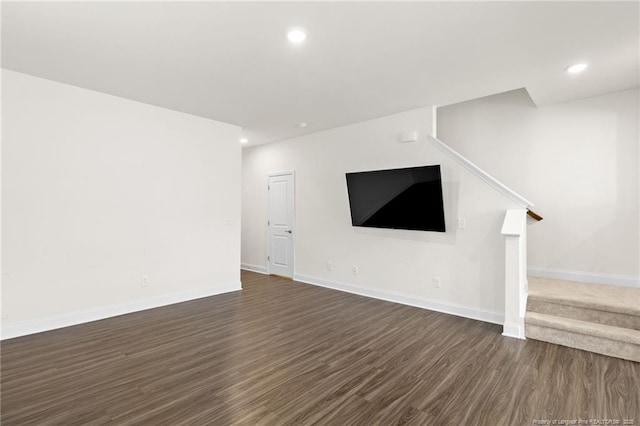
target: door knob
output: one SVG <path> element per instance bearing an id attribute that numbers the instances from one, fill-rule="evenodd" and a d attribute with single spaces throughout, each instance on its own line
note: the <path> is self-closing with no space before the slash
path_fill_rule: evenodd
<path id="1" fill-rule="evenodd" d="M 292 234 L 292 230 L 286 230 L 285 232 L 290 233 L 288 234 Z"/>

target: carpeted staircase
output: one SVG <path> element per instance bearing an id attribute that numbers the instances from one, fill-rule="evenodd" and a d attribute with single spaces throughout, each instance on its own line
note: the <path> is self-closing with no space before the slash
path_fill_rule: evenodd
<path id="1" fill-rule="evenodd" d="M 539 340 L 629 360 L 640 362 L 640 289 L 596 284 L 589 284 L 532 277 L 528 277 L 529 286 L 525 324 L 525 334 L 527 338 Z"/>

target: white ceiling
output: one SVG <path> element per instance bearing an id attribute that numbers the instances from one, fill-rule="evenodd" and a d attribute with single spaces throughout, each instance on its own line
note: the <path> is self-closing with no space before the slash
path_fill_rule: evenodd
<path id="1" fill-rule="evenodd" d="M 432 104 L 444 105 L 514 89 L 525 87 L 538 105 L 595 95 L 639 86 L 640 72 L 639 2 L 529 2 L 327 3 L 86 2 L 2 3 L 2 67 L 17 71 L 242 126 L 251 144 L 265 143 Z M 301 46 L 291 46 L 286 37 L 287 30 L 295 25 L 307 30 L 307 41 Z M 581 76 L 569 76 L 564 70 L 569 64 L 586 60 L 590 66 Z M 302 130 L 295 125 L 303 120 L 310 124 Z"/>

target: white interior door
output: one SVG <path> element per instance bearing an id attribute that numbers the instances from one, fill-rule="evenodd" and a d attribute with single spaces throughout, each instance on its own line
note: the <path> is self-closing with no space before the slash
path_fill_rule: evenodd
<path id="1" fill-rule="evenodd" d="M 269 273 L 293 278 L 294 246 L 294 176 L 292 172 L 286 174 L 270 175 L 268 178 L 268 192 L 269 206 L 268 229 L 268 268 Z"/>

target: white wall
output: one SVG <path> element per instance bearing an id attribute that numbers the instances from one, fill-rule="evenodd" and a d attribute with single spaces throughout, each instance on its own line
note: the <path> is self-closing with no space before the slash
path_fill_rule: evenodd
<path id="1" fill-rule="evenodd" d="M 587 280 L 598 280 L 636 283 L 640 274 L 639 185 L 639 90 L 635 89 L 559 104 L 535 108 L 525 90 L 522 89 L 438 109 L 438 137 L 506 184 L 535 202 L 534 210 L 544 216 L 544 220 L 529 228 L 529 267 L 537 274 L 548 272 L 570 272 L 567 276 Z"/>
<path id="2" fill-rule="evenodd" d="M 2 285 L 3 337 L 21 334 L 190 298 L 239 289 L 240 243 L 240 206 L 241 150 L 237 143 L 240 129 L 234 126 L 14 72 L 3 70 L 2 182 Z M 141 277 L 149 275 L 150 285 L 142 288 Z"/>
<path id="3" fill-rule="evenodd" d="M 271 144 L 244 149 L 243 158 L 242 262 L 245 267 L 262 270 L 266 267 L 267 174 L 294 170 L 296 179 L 296 219 L 295 274 L 297 279 L 335 287 L 383 298 L 443 310 L 501 323 L 504 309 L 504 241 L 500 231 L 506 209 L 517 206 L 425 140 L 431 129 L 432 108 L 423 108 Z M 447 233 L 390 230 L 352 227 L 344 172 L 425 165 L 442 164 Z M 418 142 L 402 144 L 397 141 L 399 132 L 416 130 L 419 134 Z M 457 216 L 466 217 L 467 229 L 455 229 Z M 442 289 L 432 287 L 432 276 L 441 276 Z M 328 271 L 325 264 L 329 260 L 334 262 L 334 271 Z M 359 266 L 359 276 L 352 275 L 351 265 Z"/>

